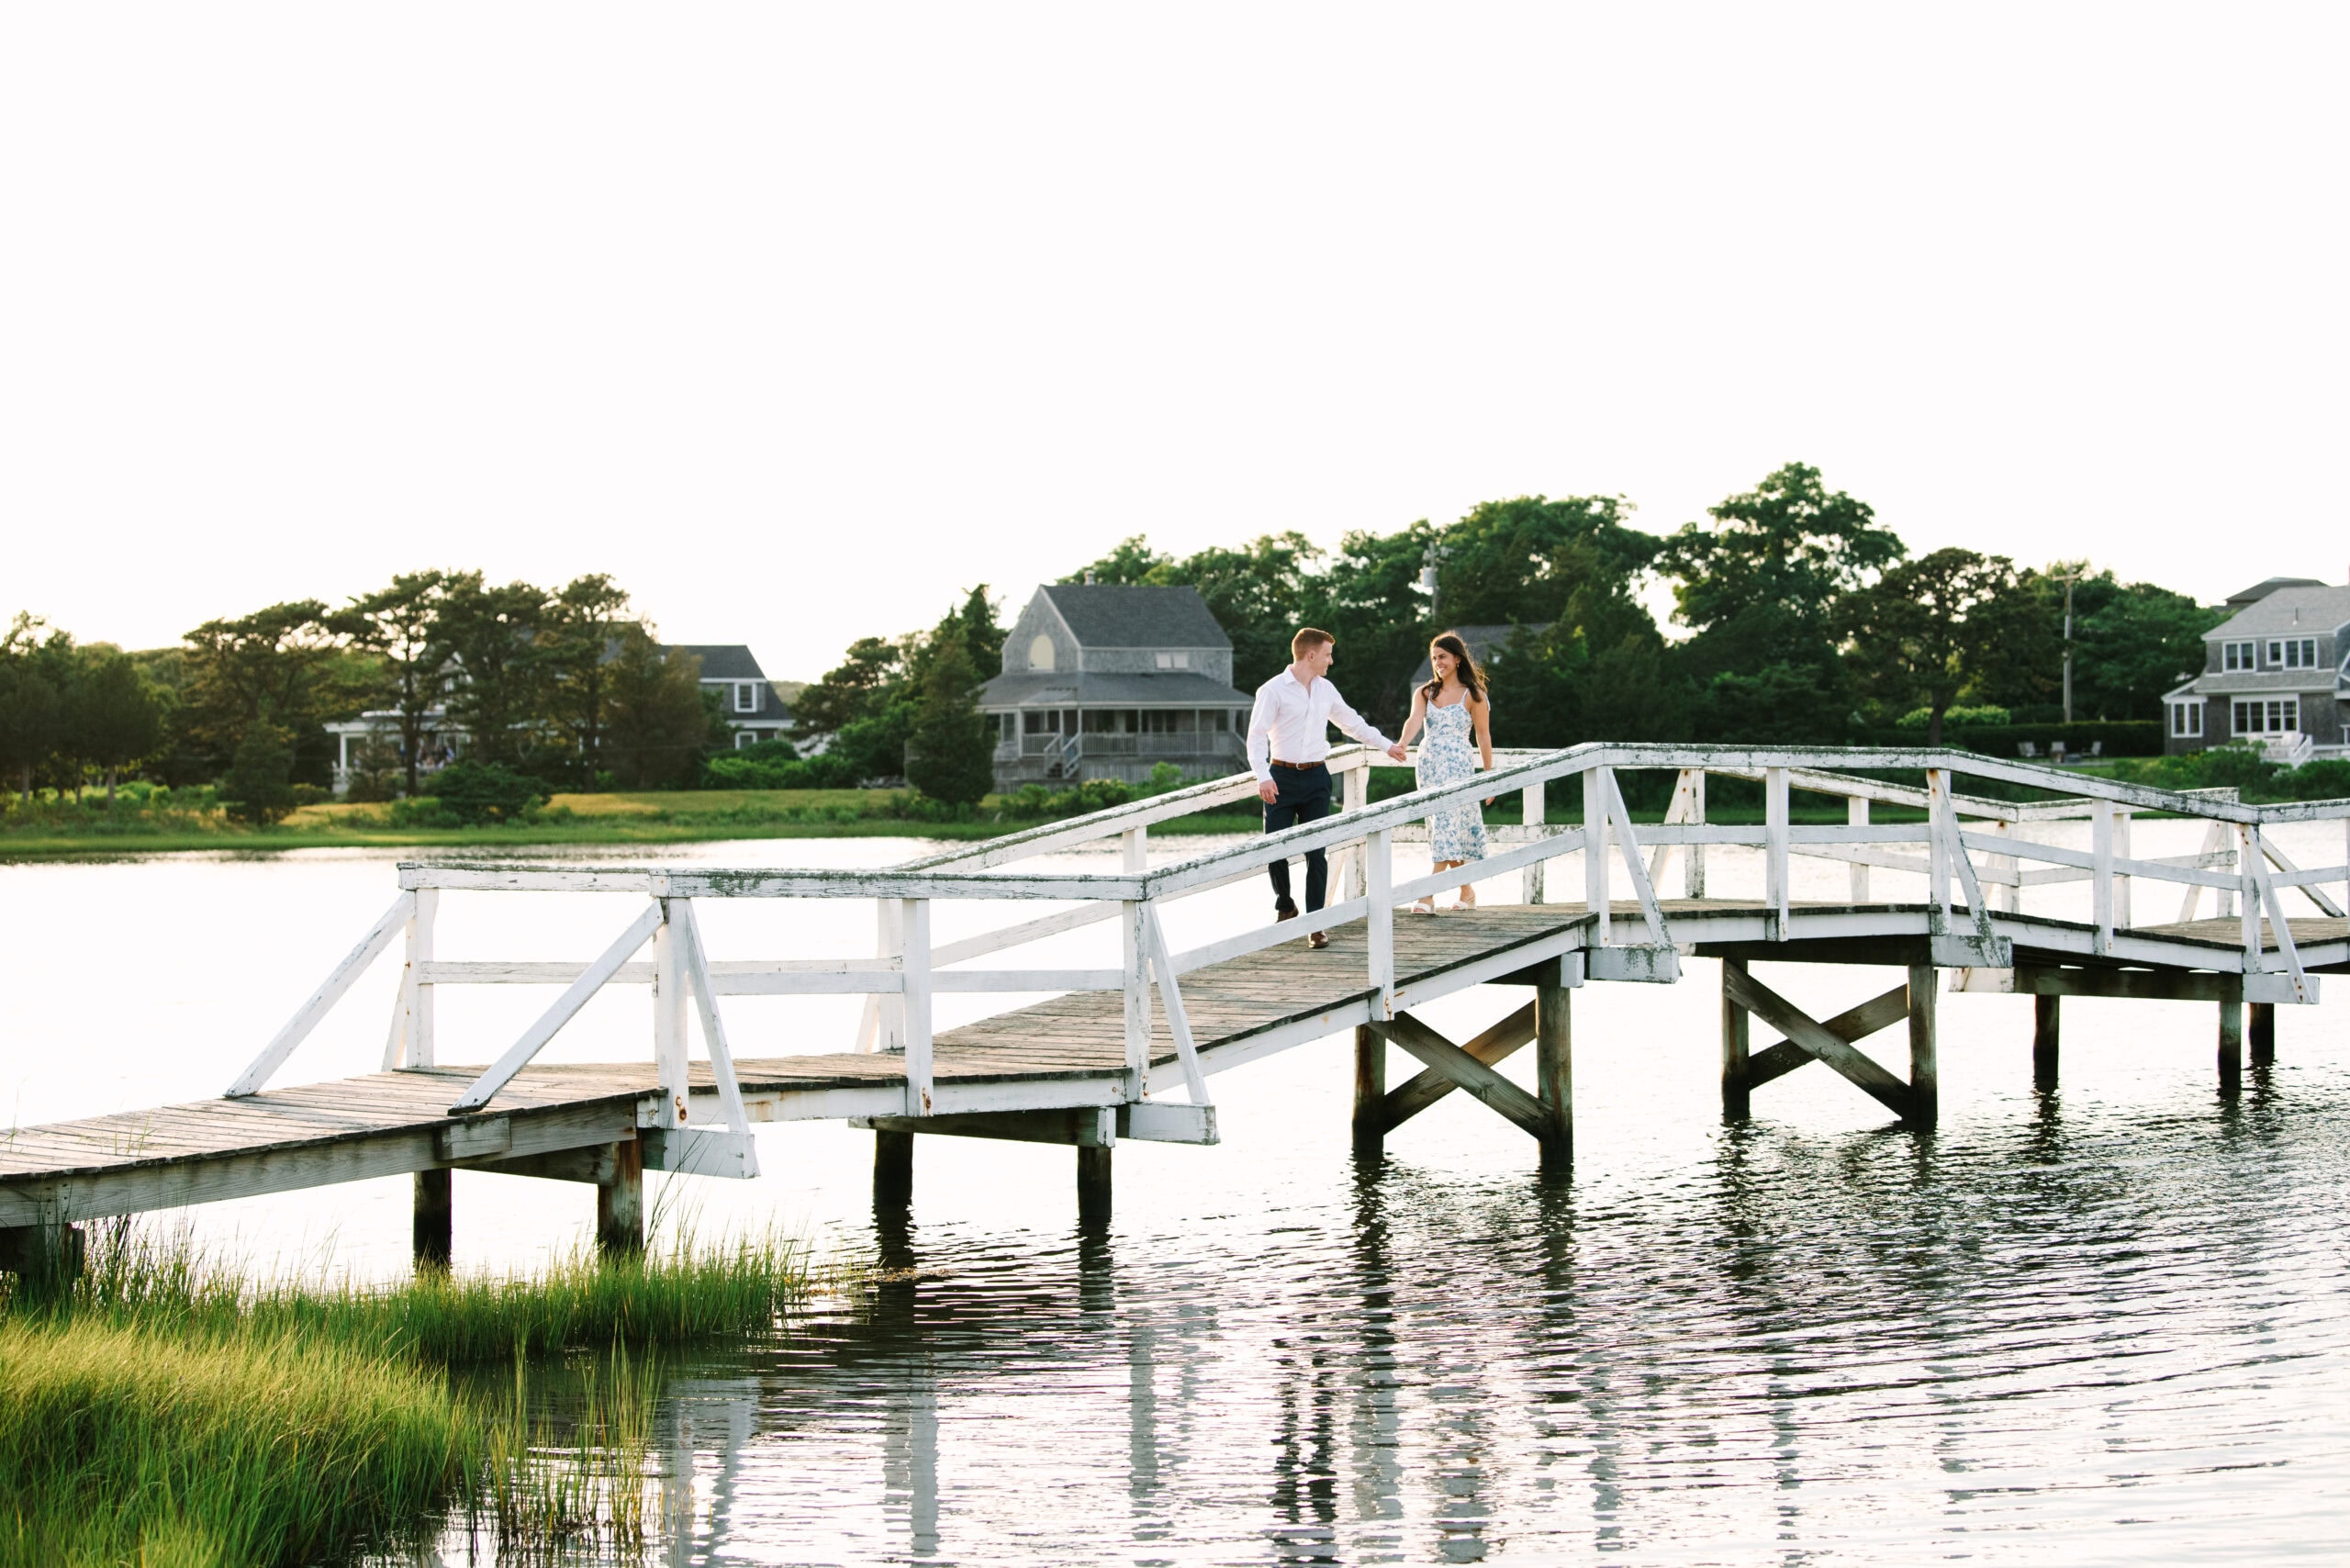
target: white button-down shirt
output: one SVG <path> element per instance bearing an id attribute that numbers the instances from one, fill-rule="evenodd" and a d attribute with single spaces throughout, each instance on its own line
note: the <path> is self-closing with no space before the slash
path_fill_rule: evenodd
<path id="1" fill-rule="evenodd" d="M 1302 764 L 1322 763 L 1328 755 L 1327 729 L 1332 723 L 1374 750 L 1385 751 L 1392 744 L 1347 704 L 1331 680 L 1317 677 L 1309 687 L 1302 685 L 1286 667 L 1258 689 L 1248 739 L 1248 753 L 1252 771 L 1260 782 L 1273 781 L 1272 760 Z"/>

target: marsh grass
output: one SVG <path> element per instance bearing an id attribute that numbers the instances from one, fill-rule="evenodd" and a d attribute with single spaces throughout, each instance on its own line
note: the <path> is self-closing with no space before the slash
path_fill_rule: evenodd
<path id="1" fill-rule="evenodd" d="M 351 1281 L 264 1280 L 199 1249 L 187 1233 L 118 1222 L 95 1228 L 80 1278 L 31 1289 L 14 1280 L 0 1310 L 0 1568 L 59 1564 L 280 1564 L 420 1543 L 451 1519 L 495 1539 L 502 1561 L 555 1557 L 582 1549 L 631 1556 L 643 1551 L 656 1352 L 666 1346 L 767 1335 L 820 1282 L 803 1244 L 773 1236 L 704 1242 L 688 1234 L 644 1259 L 606 1263 L 582 1253 L 532 1276 L 426 1276 L 387 1288 Z M 505 1362 L 510 1381 L 479 1375 Z"/>

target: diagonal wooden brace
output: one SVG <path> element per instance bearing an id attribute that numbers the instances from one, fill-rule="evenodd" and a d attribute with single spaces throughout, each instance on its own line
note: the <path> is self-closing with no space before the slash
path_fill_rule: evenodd
<path id="1" fill-rule="evenodd" d="M 1787 1042 L 1829 1066 L 1907 1121 L 1919 1119 L 1917 1101 L 1911 1088 L 1839 1036 L 1744 972 L 1725 966 L 1724 987 L 1728 998 L 1783 1033 Z"/>
<path id="2" fill-rule="evenodd" d="M 1904 1021 L 1908 1013 L 1908 988 L 1906 983 L 1824 1022 L 1820 1026 L 1848 1045 Z M 1792 1040 L 1781 1040 L 1750 1057 L 1747 1080 L 1750 1088 L 1762 1085 L 1818 1058 Z"/>
<path id="3" fill-rule="evenodd" d="M 1368 1026 L 1433 1069 L 1539 1140 L 1550 1137 L 1551 1118 L 1538 1099 L 1408 1014 L 1400 1012 L 1392 1021 L 1371 1021 Z"/>
<path id="4" fill-rule="evenodd" d="M 1427 1068 L 1382 1098 L 1374 1114 L 1380 1131 L 1391 1131 L 1459 1088 L 1454 1080 L 1434 1068 Z M 1465 1044 L 1460 1049 L 1489 1068 L 1533 1041 L 1536 1036 L 1536 1006 L 1529 1002 Z"/>

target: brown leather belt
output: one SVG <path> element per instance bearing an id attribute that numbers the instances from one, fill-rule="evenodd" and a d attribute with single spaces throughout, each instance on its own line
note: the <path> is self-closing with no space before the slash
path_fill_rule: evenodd
<path id="1" fill-rule="evenodd" d="M 1272 759 L 1270 766 L 1278 768 L 1283 768 L 1300 771 L 1309 771 L 1326 767 L 1326 762 L 1304 763 L 1296 763 Z"/>

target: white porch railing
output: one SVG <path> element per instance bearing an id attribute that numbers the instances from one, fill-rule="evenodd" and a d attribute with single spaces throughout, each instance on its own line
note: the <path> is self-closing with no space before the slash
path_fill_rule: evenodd
<path id="1" fill-rule="evenodd" d="M 227 1092 L 259 1092 L 369 963 L 404 933 L 405 963 L 384 1067 L 434 1063 L 433 991 L 451 983 L 561 985 L 558 998 L 465 1090 L 452 1110 L 480 1109 L 606 984 L 654 986 L 654 1057 L 663 1094 L 652 1126 L 685 1127 L 688 1116 L 687 1002 L 698 1017 L 728 1134 L 748 1131 L 719 1001 L 729 995 L 864 994 L 868 1000 L 856 1047 L 903 1052 L 906 1115 L 934 1114 L 933 999 L 941 993 L 1119 991 L 1125 1001 L 1124 1098 L 1137 1103 L 1151 1092 L 1151 1007 L 1166 1019 L 1190 1103 L 1207 1105 L 1206 1073 L 1182 998 L 1183 974 L 1358 919 L 1368 928 L 1366 987 L 1378 1015 L 1394 1016 L 1396 907 L 1461 882 L 1461 870 L 1393 881 L 1392 844 L 1415 834 L 1434 808 L 1516 792 L 1525 823 L 1494 830 L 1494 852 L 1473 869 L 1481 882 L 1516 869 L 1526 902 L 1543 902 L 1548 864 L 1580 854 L 1583 902 L 1593 913 L 1583 958 L 1590 978 L 1665 981 L 1678 978 L 1678 952 L 1658 884 L 1673 857 L 1685 855 L 1685 895 L 1705 898 L 1707 848 L 1738 845 L 1761 850 L 1765 939 L 1791 935 L 1791 863 L 1802 857 L 1844 864 L 1852 903 L 1870 904 L 1872 868 L 1924 874 L 1935 961 L 1955 967 L 2008 968 L 2010 941 L 1997 926 L 2035 887 L 2090 882 L 2094 954 L 2132 959 L 2135 883 L 2182 887 L 2187 921 L 2209 889 L 2222 917 L 2242 910 L 2236 964 L 2282 1001 L 2314 999 L 2284 912 L 2290 892 L 2328 916 L 2344 910 L 2324 890 L 2340 883 L 2350 902 L 2350 837 L 2340 865 L 2299 868 L 2264 832 L 2281 822 L 2350 822 L 2350 801 L 2247 806 L 2228 791 L 2171 792 L 1953 751 L 1720 748 L 1595 744 L 1549 753 L 1500 753 L 1491 774 L 1369 805 L 1367 754 L 1353 748 L 1333 756 L 1342 807 L 1328 818 L 1148 868 L 1146 842 L 1153 823 L 1255 799 L 1255 780 L 1244 774 L 878 870 L 567 868 L 507 864 L 403 865 L 400 897 Z M 601 955 L 588 964 L 441 960 L 432 929 L 440 894 L 453 892 L 637 892 L 649 902 Z M 873 957 L 715 961 L 706 952 L 694 918 L 695 901 L 739 897 L 871 903 L 878 936 Z M 1181 951 L 1169 946 L 1163 913 L 1178 901 L 1260 875 L 1270 861 L 1319 848 L 1335 854 L 1333 904 L 1294 920 L 1257 924 Z M 1122 939 L 1116 968 L 970 968 L 1056 934 L 1115 921 Z M 1059 906 L 950 943 L 932 939 L 932 911 L 940 901 Z M 2149 859 L 2132 853 L 2133 812 L 2194 817 L 2210 824 L 2198 854 Z M 1674 772 L 1673 801 L 1662 823 L 1633 823 L 1617 777 L 1625 769 Z M 1759 780 L 1764 807 L 1759 825 L 1707 821 L 1707 778 Z M 1006 871 L 1015 862 L 1113 837 L 1122 845 L 1117 871 Z M 1797 791 L 1845 801 L 1844 823 L 1796 823 L 1789 800 Z M 2087 850 L 2026 840 L 2025 824 L 2087 820 Z M 1957 791 L 1958 776 L 2063 794 L 2018 803 Z M 1558 826 L 1545 821 L 1546 790 L 1572 780 L 1580 786 L 1580 822 Z M 1878 804 L 1923 812 L 1922 823 L 1872 822 Z M 1837 770 L 1919 774 L 1915 784 Z"/>

